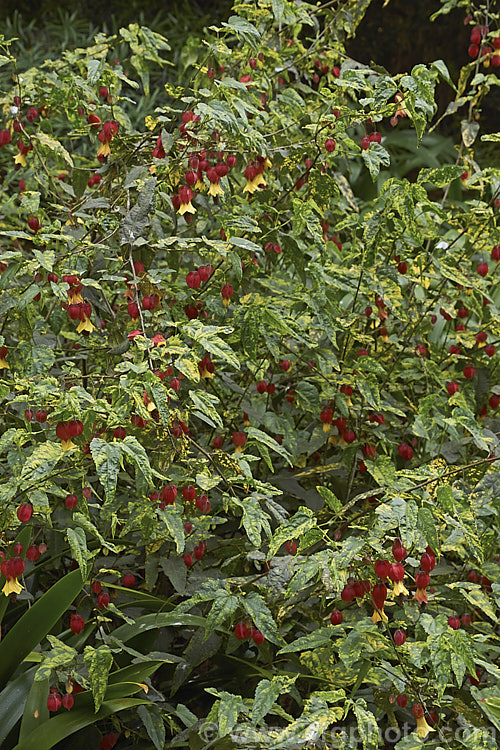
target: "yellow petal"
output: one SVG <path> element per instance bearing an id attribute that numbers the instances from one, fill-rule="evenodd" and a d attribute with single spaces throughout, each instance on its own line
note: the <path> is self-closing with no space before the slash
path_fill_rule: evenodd
<path id="1" fill-rule="evenodd" d="M 18 581 L 17 578 L 8 578 L 3 586 L 2 591 L 6 597 L 13 593 L 18 594 L 22 591 L 23 587 Z"/>
<path id="2" fill-rule="evenodd" d="M 95 330 L 95 327 L 90 320 L 90 319 L 85 316 L 84 320 L 80 322 L 76 330 L 79 333 L 83 331 L 86 331 L 91 332 Z"/>
<path id="3" fill-rule="evenodd" d="M 376 623 L 382 621 L 387 622 L 388 618 L 383 609 L 379 610 L 375 609 L 371 618 L 374 623 Z"/>
<path id="4" fill-rule="evenodd" d="M 207 378 L 212 379 L 214 378 L 215 374 L 210 372 L 205 368 L 204 368 L 200 374 L 200 377 L 203 378 Z"/>
<path id="5" fill-rule="evenodd" d="M 419 736 L 423 738 L 427 736 L 429 732 L 435 731 L 426 721 L 425 717 L 420 717 L 422 718 L 417 718 L 417 727 L 416 731 Z"/>
<path id="6" fill-rule="evenodd" d="M 71 450 L 72 448 L 76 448 L 76 446 L 72 441 L 71 439 L 67 440 L 62 440 L 61 443 L 64 451 Z"/>
<path id="7" fill-rule="evenodd" d="M 249 192 L 253 194 L 261 184 L 264 187 L 268 186 L 263 176 L 260 172 L 253 180 L 247 180 L 247 183 L 242 192 Z"/>
<path id="8" fill-rule="evenodd" d="M 102 156 L 107 157 L 111 152 L 110 146 L 109 143 L 103 143 L 99 148 L 97 154 L 97 156 Z"/>
<path id="9" fill-rule="evenodd" d="M 208 191 L 209 195 L 214 196 L 222 195 L 224 194 L 222 189 L 219 183 L 210 183 L 210 186 Z"/>
<path id="10" fill-rule="evenodd" d="M 24 167 L 26 167 L 26 160 L 25 155 L 21 154 L 23 153 L 18 153 L 14 158 L 14 160 L 15 164 L 19 164 Z"/>
<path id="11" fill-rule="evenodd" d="M 428 601 L 427 593 L 426 589 L 420 589 L 418 587 L 413 597 L 415 599 L 421 604 L 423 603 L 427 603 Z"/>
<path id="12" fill-rule="evenodd" d="M 397 582 L 396 582 L 393 588 L 392 593 L 392 598 L 394 598 L 402 594 L 408 596 L 409 592 L 401 581 Z"/>
<path id="13" fill-rule="evenodd" d="M 10 367 L 6 360 L 0 358 L 0 369 L 10 369 Z"/>
<path id="14" fill-rule="evenodd" d="M 178 208 L 178 213 L 182 215 L 183 215 L 187 212 L 194 214 L 196 211 L 191 202 L 191 201 L 187 204 L 181 204 L 179 210 Z"/>
<path id="15" fill-rule="evenodd" d="M 322 428 L 324 433 L 326 433 L 330 432 L 331 428 L 331 424 L 329 423 L 323 423 L 323 424 Z"/>

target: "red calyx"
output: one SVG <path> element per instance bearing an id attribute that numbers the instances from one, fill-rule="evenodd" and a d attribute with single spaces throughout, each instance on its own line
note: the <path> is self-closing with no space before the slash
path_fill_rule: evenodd
<path id="1" fill-rule="evenodd" d="M 373 602 L 378 609 L 382 609 L 384 605 L 385 601 L 387 597 L 387 588 L 385 584 L 378 582 L 373 588 L 371 594 Z"/>
<path id="2" fill-rule="evenodd" d="M 395 644 L 399 646 L 404 644 L 406 640 L 406 633 L 401 629 L 397 629 L 394 633 L 394 640 Z"/>
<path id="3" fill-rule="evenodd" d="M 234 629 L 234 633 L 237 639 L 240 640 L 245 640 L 249 635 L 247 626 L 244 622 L 241 622 L 237 623 Z"/>
<path id="4" fill-rule="evenodd" d="M 377 560 L 374 565 L 374 569 L 377 576 L 383 580 L 386 580 L 389 574 L 391 568 L 391 564 L 389 560 L 385 559 L 383 560 Z"/>
<path id="5" fill-rule="evenodd" d="M 70 618 L 70 627 L 71 631 L 75 634 L 79 634 L 83 630 L 85 626 L 85 622 L 82 616 L 77 614 L 72 614 Z"/>
<path id="6" fill-rule="evenodd" d="M 333 610 L 331 614 L 330 619 L 332 625 L 338 625 L 342 623 L 343 621 L 343 615 L 341 611 L 339 610 Z"/>
<path id="7" fill-rule="evenodd" d="M 23 523 L 27 523 L 31 518 L 33 514 L 33 505 L 29 502 L 20 504 L 17 510 L 17 516 L 19 520 Z"/>

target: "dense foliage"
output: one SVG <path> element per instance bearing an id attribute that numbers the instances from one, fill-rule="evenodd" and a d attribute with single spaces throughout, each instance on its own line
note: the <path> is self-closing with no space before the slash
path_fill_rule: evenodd
<path id="1" fill-rule="evenodd" d="M 498 143 L 500 134 L 481 132 L 482 100 L 499 81 L 500 43 L 497 14 L 458 0 L 442 2 L 442 14 L 467 6 L 463 40 L 472 60 L 453 82 L 442 59 L 394 77 L 378 65 L 362 66 L 344 53 L 370 0 L 347 0 L 315 6 L 296 0 L 237 1 L 229 20 L 207 30 L 202 43 L 173 51 L 166 38 L 136 23 L 97 37 L 92 47 L 70 48 L 34 67 L 18 67 L 15 40 L 1 39 L 3 128 L 0 132 L 0 394 L 1 401 L 0 578 L 0 748 L 22 750 L 58 747 L 232 747 L 495 748 L 500 730 L 499 647 L 499 342 L 500 170 L 477 161 L 481 143 Z M 449 87 L 449 104 L 443 117 L 459 118 L 461 141 L 455 146 L 438 134 L 435 89 L 440 81 Z"/>

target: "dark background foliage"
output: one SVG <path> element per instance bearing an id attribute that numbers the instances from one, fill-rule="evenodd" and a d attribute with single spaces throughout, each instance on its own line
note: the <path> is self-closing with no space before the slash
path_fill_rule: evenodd
<path id="1" fill-rule="evenodd" d="M 182 0 L 162 2 L 158 0 L 77 0 L 60 0 L 56 3 L 52 0 L 26 0 L 21 4 L 16 0 L 3 0 L 0 5 L 4 19 L 0 28 L 7 36 L 19 36 L 26 53 L 36 57 L 37 50 L 43 50 L 44 55 L 72 43 L 81 44 L 84 38 L 90 38 L 98 30 L 113 34 L 120 26 L 135 22 L 146 25 L 170 38 L 174 50 L 181 50 L 185 39 L 191 35 L 202 34 L 203 28 L 227 18 L 231 9 L 231 0 Z M 428 18 L 441 7 L 439 0 L 393 0 L 384 8 L 385 0 L 374 0 L 347 50 L 355 59 L 367 64 L 375 60 L 392 74 L 408 71 L 419 62 L 428 63 L 437 59 L 444 59 L 455 81 L 461 67 L 468 62 L 468 32 L 463 23 L 464 13 L 456 11 L 438 18 L 432 24 Z M 486 130 L 493 130 L 500 111 L 500 90 L 490 93 L 482 113 L 482 121 Z M 444 111 L 449 100 L 449 88 L 443 84 L 436 90 L 440 114 Z M 444 120 L 439 132 L 456 137 L 451 120 Z M 499 158 L 491 148 L 490 161 L 495 164 Z"/>

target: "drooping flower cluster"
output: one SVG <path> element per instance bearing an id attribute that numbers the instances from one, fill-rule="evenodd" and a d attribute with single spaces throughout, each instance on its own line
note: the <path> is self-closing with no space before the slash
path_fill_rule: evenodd
<path id="1" fill-rule="evenodd" d="M 97 158 L 101 161 L 108 157 L 111 152 L 110 143 L 118 131 L 119 126 L 117 122 L 113 120 L 109 120 L 104 122 L 101 129 L 98 134 L 98 138 L 101 143 L 97 153 Z"/>
<path id="2" fill-rule="evenodd" d="M 76 447 L 72 440 L 73 437 L 77 437 L 83 433 L 83 423 L 79 420 L 73 420 L 60 422 L 56 425 L 56 435 L 61 440 L 63 449 L 66 450 Z"/>
<path id="3" fill-rule="evenodd" d="M 67 311 L 69 316 L 72 320 L 78 320 L 80 321 L 76 330 L 79 334 L 84 331 L 91 333 L 95 328 L 90 319 L 92 312 L 92 308 L 89 302 L 81 302 L 79 303 L 75 303 L 68 305 Z"/>
<path id="4" fill-rule="evenodd" d="M 6 580 L 2 590 L 2 591 L 6 597 L 13 593 L 18 595 L 24 587 L 19 583 L 18 578 L 23 574 L 25 566 L 24 560 L 18 556 L 7 559 L 3 559 L 0 567 L 0 571 Z"/>
<path id="5" fill-rule="evenodd" d="M 272 164 L 268 158 L 260 155 L 245 168 L 244 175 L 247 181 L 243 191 L 252 194 L 260 187 L 266 187 L 267 185 L 264 176 L 264 171 L 272 166 Z"/>
<path id="6" fill-rule="evenodd" d="M 0 347 L 0 370 L 3 369 L 10 369 L 10 367 L 6 360 L 7 352 L 8 354 L 8 349 L 5 347 Z"/>

